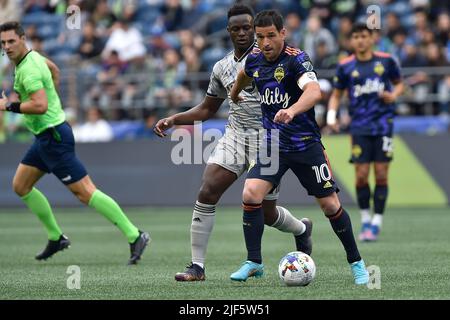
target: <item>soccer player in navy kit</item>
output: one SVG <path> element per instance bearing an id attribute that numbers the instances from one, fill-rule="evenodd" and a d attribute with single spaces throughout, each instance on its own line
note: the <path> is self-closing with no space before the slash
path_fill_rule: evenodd
<path id="1" fill-rule="evenodd" d="M 263 275 L 264 269 L 261 253 L 261 242 L 264 226 L 264 218 L 261 207 L 261 203 L 265 195 L 280 183 L 281 178 L 288 169 L 292 170 L 311 196 L 315 196 L 323 211 L 328 218 L 334 231 L 344 246 L 356 284 L 366 284 L 369 278 L 364 262 L 359 253 L 353 233 L 349 215 L 341 206 L 337 193 L 338 189 L 335 185 L 328 160 L 323 148 L 319 129 L 315 120 L 314 105 L 321 97 L 320 88 L 312 65 L 306 53 L 285 44 L 286 31 L 283 26 L 283 17 L 275 9 L 259 12 L 254 21 L 255 30 L 259 49 L 255 49 L 247 58 L 244 70 L 241 70 L 231 91 L 231 98 L 235 103 L 243 99 L 238 95 L 253 79 L 260 93 L 263 125 L 266 130 L 266 142 L 272 159 L 278 158 L 278 170 L 268 174 L 266 169 L 273 164 L 268 165 L 259 157 L 254 166 L 249 169 L 243 192 L 243 227 L 248 256 L 241 268 L 230 276 L 232 280 L 243 281 L 252 276 L 258 277 Z M 279 152 L 273 152 L 274 145 L 278 146 Z"/>
<path id="2" fill-rule="evenodd" d="M 355 24 L 351 33 L 351 43 L 355 53 L 344 60 L 339 64 L 334 81 L 334 89 L 329 101 L 327 120 L 327 124 L 336 130 L 336 113 L 344 90 L 348 90 L 349 100 L 349 111 L 352 118 L 350 129 L 352 140 L 352 153 L 351 162 L 355 164 L 357 201 L 361 212 L 362 227 L 359 239 L 363 241 L 375 241 L 379 235 L 388 192 L 388 168 L 393 155 L 392 135 L 393 131 L 393 120 L 395 113 L 395 101 L 404 89 L 398 65 L 389 54 L 381 52 L 372 52 L 373 45 L 372 32 L 365 24 Z M 375 182 L 375 187 L 373 195 L 374 209 L 374 216 L 370 216 L 370 205 L 371 191 L 368 180 L 371 162 L 374 162 Z"/>

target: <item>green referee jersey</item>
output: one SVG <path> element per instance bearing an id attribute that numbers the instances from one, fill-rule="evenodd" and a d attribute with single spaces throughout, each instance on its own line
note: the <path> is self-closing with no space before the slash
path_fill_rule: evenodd
<path id="1" fill-rule="evenodd" d="M 26 102 L 30 100 L 30 95 L 41 89 L 45 90 L 48 102 L 48 109 L 45 114 L 36 115 L 24 114 L 25 125 L 32 133 L 36 135 L 44 131 L 48 128 L 61 124 L 65 121 L 65 115 L 58 95 L 54 85 L 51 73 L 46 63 L 46 58 L 35 51 L 29 51 L 16 67 L 15 72 L 14 89 L 19 95 L 20 102 Z"/>

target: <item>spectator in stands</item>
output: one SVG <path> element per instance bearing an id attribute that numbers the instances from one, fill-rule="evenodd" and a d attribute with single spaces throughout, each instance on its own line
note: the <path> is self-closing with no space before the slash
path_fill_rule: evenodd
<path id="1" fill-rule="evenodd" d="M 91 18 L 94 23 L 96 27 L 97 34 L 101 37 L 107 37 L 110 35 L 112 27 L 117 20 L 117 18 L 111 11 L 108 5 L 107 0 L 99 0 L 90 18 Z"/>
<path id="2" fill-rule="evenodd" d="M 184 15 L 184 11 L 182 6 L 179 0 L 165 0 L 164 4 L 161 6 L 160 10 L 164 18 L 165 26 L 166 30 L 170 32 L 180 29 L 181 25 Z"/>
<path id="3" fill-rule="evenodd" d="M 105 142 L 112 141 L 114 137 L 111 125 L 107 121 L 103 119 L 102 114 L 99 108 L 95 107 L 91 107 L 88 111 L 87 116 L 87 122 L 79 126 L 79 127 L 74 133 L 75 138 L 76 142 Z"/>
<path id="4" fill-rule="evenodd" d="M 135 134 L 135 138 L 140 139 L 145 139 L 158 137 L 154 134 L 153 129 L 158 119 L 158 117 L 155 111 L 150 110 L 146 110 L 144 113 L 144 119 L 142 124 L 136 129 Z"/>
<path id="5" fill-rule="evenodd" d="M 350 34 L 352 27 L 353 23 L 351 18 L 349 17 L 351 16 L 343 16 L 339 19 L 338 28 L 337 39 L 339 50 L 342 51 L 350 52 L 351 51 L 350 40 Z"/>
<path id="6" fill-rule="evenodd" d="M 0 24 L 2 24 L 8 21 L 16 21 L 20 20 L 21 14 L 21 8 L 18 1 L 16 0 L 0 0 Z"/>
<path id="7" fill-rule="evenodd" d="M 332 69 L 336 67 L 337 63 L 337 56 L 334 54 L 329 50 L 327 42 L 323 40 L 321 40 L 317 43 L 316 54 L 316 61 L 314 65 L 315 69 Z"/>
<path id="8" fill-rule="evenodd" d="M 388 12 L 386 15 L 385 22 L 385 28 L 383 28 L 384 33 L 386 34 L 389 39 L 393 40 L 395 33 L 400 29 L 401 25 L 399 18 L 396 13 L 392 12 Z"/>
<path id="9" fill-rule="evenodd" d="M 185 62 L 180 60 L 179 54 L 173 49 L 169 49 L 164 54 L 164 62 L 162 67 L 159 80 L 156 84 L 157 87 L 154 93 L 155 98 L 158 100 L 160 106 L 167 107 L 171 109 L 175 108 L 183 103 L 188 103 L 190 98 L 190 93 L 183 85 L 186 75 L 186 66 Z"/>
<path id="10" fill-rule="evenodd" d="M 307 30 L 304 39 L 304 43 L 302 49 L 308 53 L 313 63 L 316 64 L 316 56 L 317 44 L 321 41 L 327 42 L 327 47 L 332 53 L 336 53 L 336 44 L 333 36 L 330 31 L 322 27 L 321 19 L 317 16 L 310 16 L 307 21 Z"/>
<path id="11" fill-rule="evenodd" d="M 450 26 L 450 20 L 449 13 L 447 12 L 442 12 L 438 15 L 436 33 L 436 37 L 440 46 L 446 46 L 449 40 Z"/>
<path id="12" fill-rule="evenodd" d="M 78 53 L 82 59 L 92 59 L 98 57 L 101 53 L 104 47 L 103 42 L 96 34 L 95 24 L 91 21 L 87 21 L 83 26 L 82 37 L 79 48 L 78 49 Z"/>
<path id="13" fill-rule="evenodd" d="M 299 47 L 303 40 L 303 37 L 301 25 L 301 20 L 299 16 L 296 12 L 292 12 L 288 14 L 287 13 L 285 20 L 285 27 L 287 32 L 286 41 L 289 44 L 297 48 Z"/>
<path id="14" fill-rule="evenodd" d="M 45 56 L 46 56 L 43 49 L 43 43 L 42 38 L 36 35 L 30 38 L 31 42 L 31 48 L 35 51 L 36 51 Z"/>
<path id="15" fill-rule="evenodd" d="M 130 21 L 124 20 L 118 20 L 114 25 L 113 30 L 110 37 L 107 42 L 102 55 L 103 58 L 110 56 L 111 51 L 117 51 L 119 56 L 120 60 L 127 62 L 137 62 L 145 60 L 146 49 L 143 42 L 143 38 L 141 32 L 130 25 Z"/>

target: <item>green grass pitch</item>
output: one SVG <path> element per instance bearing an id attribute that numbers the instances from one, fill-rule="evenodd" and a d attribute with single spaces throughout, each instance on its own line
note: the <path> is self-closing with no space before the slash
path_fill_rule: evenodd
<path id="1" fill-rule="evenodd" d="M 241 209 L 218 207 L 216 222 L 208 249 L 206 269 L 206 282 L 178 283 L 174 280 L 174 274 L 182 270 L 190 260 L 190 229 L 191 208 L 140 208 L 127 210 L 129 217 L 141 228 L 150 232 L 153 240 L 139 265 L 129 267 L 125 265 L 129 255 L 129 248 L 124 237 L 102 217 L 89 209 L 56 209 L 55 213 L 60 224 L 72 242 L 72 247 L 45 262 L 34 261 L 34 255 L 43 248 L 47 238 L 36 217 L 27 211 L 0 209 L 0 299 L 219 299 L 243 299 L 247 300 L 270 299 L 290 300 L 295 299 L 450 299 L 450 234 L 447 229 L 450 224 L 450 213 L 448 208 L 408 209 L 388 209 L 380 242 L 359 244 L 360 251 L 367 265 L 378 265 L 381 271 L 381 289 L 369 289 L 365 286 L 358 287 L 353 284 L 349 267 L 346 262 L 343 249 L 328 222 L 316 208 L 290 208 L 297 217 L 308 216 L 314 220 L 313 241 L 314 247 L 312 256 L 318 266 L 315 280 L 308 287 L 286 287 L 281 284 L 277 274 L 277 264 L 284 254 L 295 249 L 292 236 L 267 227 L 263 237 L 263 257 L 267 274 L 261 279 L 250 278 L 246 283 L 234 283 L 228 277 L 246 257 L 241 221 Z M 67 289 L 67 267 L 76 264 L 81 270 L 81 289 Z M 359 229 L 358 211 L 354 208 L 349 210 L 352 216 L 354 231 Z"/>

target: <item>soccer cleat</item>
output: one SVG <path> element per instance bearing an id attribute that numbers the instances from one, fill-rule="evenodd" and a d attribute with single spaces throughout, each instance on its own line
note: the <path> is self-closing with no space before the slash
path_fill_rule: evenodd
<path id="1" fill-rule="evenodd" d="M 379 233 L 380 233 L 380 227 L 376 225 L 372 225 L 366 232 L 365 237 L 365 241 L 377 241 Z"/>
<path id="2" fill-rule="evenodd" d="M 365 267 L 365 263 L 362 259 L 361 260 L 350 264 L 352 273 L 354 278 L 355 284 L 359 285 L 363 285 L 368 283 L 369 281 L 369 274 Z"/>
<path id="3" fill-rule="evenodd" d="M 312 249 L 312 242 L 311 237 L 313 225 L 312 221 L 308 218 L 304 218 L 300 220 L 305 224 L 306 228 L 306 229 L 301 235 L 295 236 L 295 240 L 296 246 L 297 251 L 300 251 L 307 254 L 307 255 L 311 255 Z"/>
<path id="4" fill-rule="evenodd" d="M 135 242 L 130 244 L 130 251 L 131 255 L 129 261 L 128 260 L 128 265 L 135 265 L 141 257 L 146 247 L 151 240 L 151 239 L 148 233 L 146 232 L 139 231 L 139 235 Z"/>
<path id="5" fill-rule="evenodd" d="M 49 240 L 47 245 L 45 249 L 42 252 L 35 256 L 35 259 L 40 260 L 46 260 L 52 256 L 56 253 L 70 247 L 70 243 L 71 244 L 69 240 L 66 236 L 62 234 L 59 239 L 55 241 L 53 240 Z"/>
<path id="6" fill-rule="evenodd" d="M 245 261 L 239 269 L 230 276 L 230 279 L 234 281 L 245 281 L 250 277 L 254 277 L 259 278 L 263 276 L 264 272 L 264 266 L 263 264 L 259 264 L 251 261 Z"/>
<path id="7" fill-rule="evenodd" d="M 175 278 L 176 281 L 204 281 L 205 279 L 205 272 L 203 268 L 198 265 L 191 262 L 191 264 L 187 266 L 186 265 L 186 270 L 183 272 L 176 273 Z"/>
<path id="8" fill-rule="evenodd" d="M 361 229 L 360 233 L 358 238 L 359 238 L 360 241 L 366 241 L 367 233 L 371 228 L 371 224 L 369 223 L 363 223 Z"/>

